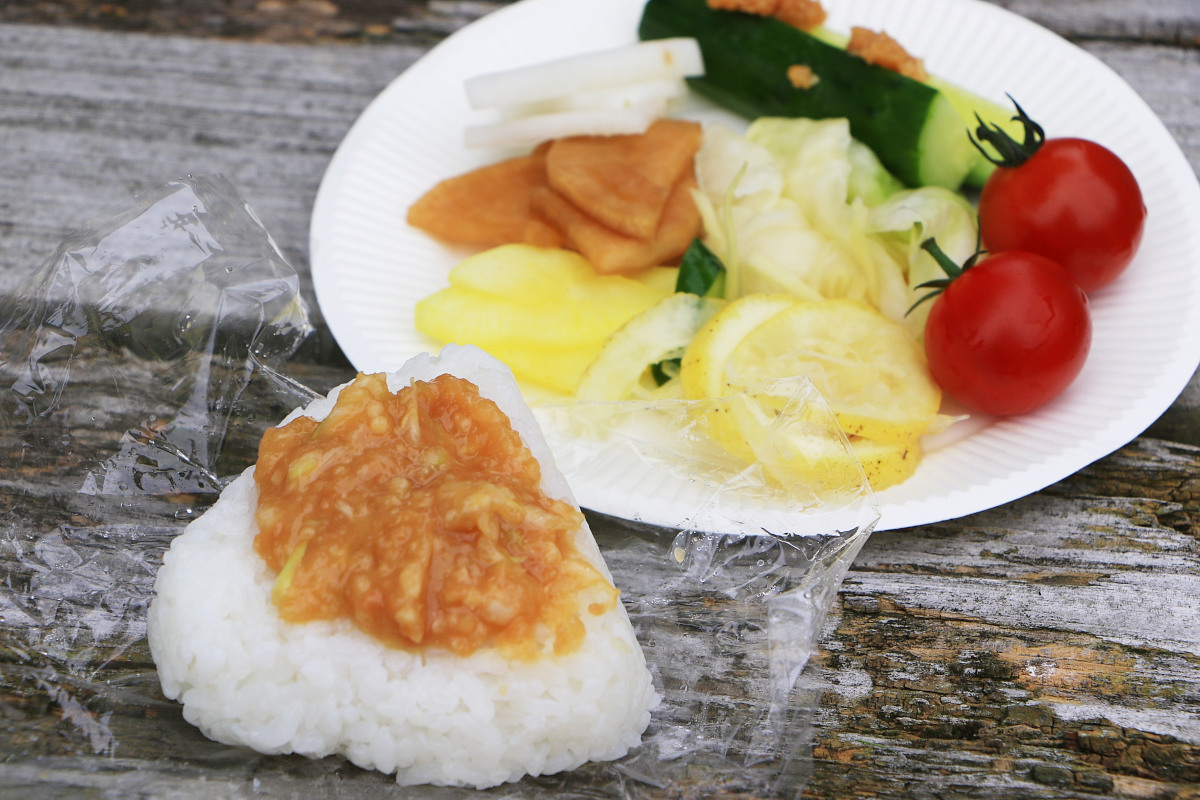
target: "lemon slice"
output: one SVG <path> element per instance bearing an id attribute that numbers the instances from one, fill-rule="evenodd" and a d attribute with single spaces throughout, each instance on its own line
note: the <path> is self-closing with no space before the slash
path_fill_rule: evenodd
<path id="1" fill-rule="evenodd" d="M 871 487 L 877 491 L 903 482 L 914 473 L 922 458 L 922 449 L 919 439 L 899 443 L 881 442 L 851 436 L 850 441 L 852 449 L 860 464 Z"/>
<path id="2" fill-rule="evenodd" d="M 930 376 L 922 347 L 903 326 L 887 318 L 867 304 L 848 299 L 798 303 L 773 316 L 741 338 L 722 363 L 727 391 L 742 390 L 782 376 L 806 375 L 829 404 L 847 434 L 887 444 L 907 445 L 924 433 L 937 418 L 942 392 Z"/>
<path id="3" fill-rule="evenodd" d="M 752 459 L 762 465 L 765 472 L 780 484 L 799 483 L 824 496 L 859 486 L 864 477 L 876 491 L 901 483 L 915 472 L 922 455 L 919 439 L 899 443 L 881 442 L 852 436 L 847 439 L 836 420 L 825 405 L 811 400 L 802 407 L 787 402 L 775 392 L 760 386 L 759 390 L 722 401 L 741 439 Z"/>
<path id="4" fill-rule="evenodd" d="M 794 297 L 784 294 L 751 294 L 737 298 L 716 314 L 700 329 L 686 349 L 681 362 L 680 381 L 686 398 L 696 400 L 730 398 L 710 405 L 705 415 L 709 436 L 730 453 L 747 461 L 756 461 L 756 454 L 739 426 L 751 425 L 751 437 L 756 437 L 754 401 L 738 395 L 744 387 L 731 387 L 725 379 L 725 363 L 744 338 L 761 324 L 798 302 Z"/>
<path id="5" fill-rule="evenodd" d="M 782 485 L 806 490 L 822 497 L 863 485 L 865 473 L 850 449 L 837 421 L 811 383 L 804 379 L 781 379 L 747 392 L 723 399 L 708 415 L 710 434 L 726 449 L 748 461 L 757 462 L 769 478 Z"/>
<path id="6" fill-rule="evenodd" d="M 700 328 L 724 305 L 724 301 L 681 292 L 673 294 L 633 317 L 610 336 L 595 359 L 585 370 L 576 390 L 576 398 L 583 401 L 615 401 L 646 394 L 642 389 L 642 378 L 648 367 L 663 360 L 679 357 Z"/>
<path id="7" fill-rule="evenodd" d="M 725 363 L 744 338 L 760 325 L 780 312 L 797 304 L 799 300 L 787 294 L 749 294 L 736 299 L 715 315 L 700 329 L 687 348 L 682 360 L 681 375 L 685 396 L 691 399 L 719 398 L 739 392 L 744 386 L 731 387 L 725 379 Z"/>
<path id="8" fill-rule="evenodd" d="M 899 483 L 911 475 L 922 456 L 917 438 L 937 419 L 941 392 L 930 377 L 922 349 L 907 330 L 862 302 L 851 300 L 802 301 L 785 294 L 764 294 L 741 297 L 716 314 L 699 332 L 683 357 L 681 379 L 686 397 L 714 399 L 705 414 L 706 429 L 713 440 L 735 456 L 758 463 L 780 483 L 797 482 L 826 491 L 853 486 L 864 475 L 875 490 Z M 837 419 L 830 430 L 828 413 L 814 403 L 811 409 L 794 407 L 787 380 L 805 376 Z"/>

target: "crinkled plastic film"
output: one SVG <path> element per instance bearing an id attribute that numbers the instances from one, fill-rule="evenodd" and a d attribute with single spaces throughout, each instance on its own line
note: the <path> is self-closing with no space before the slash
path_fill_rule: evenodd
<path id="1" fill-rule="evenodd" d="M 32 275 L 0 319 L 0 345 L 7 365 L 6 388 L 1 409 L 5 422 L 63 440 L 58 431 L 109 421 L 109 415 L 146 402 L 122 403 L 132 395 L 151 392 L 153 415 L 129 426 L 120 451 L 93 468 L 82 491 L 93 494 L 152 494 L 185 491 L 212 491 L 219 487 L 215 466 L 235 403 L 251 378 L 255 362 L 281 364 L 312 331 L 296 275 L 247 204 L 225 178 L 200 176 L 174 181 L 145 192 L 129 210 L 90 222 L 69 236 L 39 272 Z M 84 416 L 75 399 L 99 383 L 111 389 L 111 405 Z M 87 363 L 87 374 L 75 372 L 76 363 Z"/>
<path id="2" fill-rule="evenodd" d="M 665 701 L 655 714 L 640 751 L 618 767 L 652 785 L 671 785 L 676 775 L 699 769 L 724 790 L 759 796 L 797 796 L 806 779 L 815 697 L 801 678 L 844 574 L 878 521 L 878 506 L 846 437 L 821 395 L 805 377 L 760 386 L 743 396 L 716 400 L 551 404 L 535 407 L 539 422 L 556 452 L 570 454 L 558 462 L 568 478 L 612 461 L 634 477 L 618 491 L 638 492 L 636 484 L 647 471 L 659 475 L 653 490 L 694 501 L 674 504 L 689 511 L 664 527 L 633 523 L 594 525 Z M 777 451 L 750 463 L 713 443 L 710 422 L 741 402 L 772 408 L 768 441 L 790 438 L 819 445 L 845 468 L 801 474 Z"/>
<path id="3" fill-rule="evenodd" d="M 207 740 L 183 719 L 181 707 L 162 698 L 145 639 L 145 617 L 156 569 L 169 542 L 254 455 L 251 447 L 223 455 L 226 437 L 248 418 L 261 428 L 318 394 L 288 375 L 287 360 L 311 330 L 295 274 L 233 186 L 221 178 L 196 177 L 147 191 L 128 211 L 89 224 L 69 238 L 0 315 L 4 463 L 0 485 L 7 496 L 50 500 L 15 504 L 0 516 L 0 554 L 8 579 L 0 586 L 3 692 L 32 700 L 10 707 L 6 771 L 13 781 L 159 796 L 356 797 L 468 797 L 475 791 L 432 787 L 397 788 L 389 776 L 360 771 L 338 758 L 269 757 Z M 713 445 L 704 423 L 712 403 L 668 402 L 540 406 L 536 411 L 549 439 L 572 438 L 559 463 L 567 475 L 636 459 L 679 486 L 686 512 L 672 519 L 589 516 L 663 697 L 639 748 L 621 760 L 489 790 L 495 797 L 797 796 L 806 781 L 815 693 L 803 675 L 842 577 L 879 516 L 860 469 L 830 481 L 782 487 L 767 473 L 789 462 L 782 451 L 747 464 Z M 820 436 L 852 460 L 847 444 L 816 391 L 803 380 L 773 387 L 772 430 Z"/>

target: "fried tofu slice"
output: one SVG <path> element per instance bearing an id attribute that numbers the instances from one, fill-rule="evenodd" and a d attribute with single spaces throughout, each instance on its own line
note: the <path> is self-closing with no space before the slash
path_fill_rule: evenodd
<path id="1" fill-rule="evenodd" d="M 701 125 L 692 121 L 664 119 L 656 121 L 645 134 L 572 137 L 545 143 L 529 155 L 509 159 L 441 181 L 408 209 L 408 223 L 437 237 L 454 243 L 494 247 L 505 244 L 526 244 L 549 248 L 565 247 L 581 253 L 599 274 L 626 273 L 677 261 L 703 227 L 691 193 L 695 186 L 694 157 L 701 143 Z"/>
<path id="2" fill-rule="evenodd" d="M 633 237 L 610 228 L 572 203 L 567 197 L 550 187 L 542 187 L 534 190 L 533 207 L 563 232 L 566 245 L 582 254 L 599 274 L 626 273 L 671 263 L 679 258 L 701 231 L 701 219 L 692 196 L 696 183 L 693 171 L 689 168 L 668 192 L 656 229 L 647 237 Z"/>
<path id="3" fill-rule="evenodd" d="M 508 159 L 441 181 L 415 202 L 406 213 L 408 223 L 438 238 L 456 243 L 489 246 L 511 243 L 522 243 L 545 247 L 559 247 L 562 242 L 562 234 L 532 209 L 531 198 L 534 187 L 546 186 L 546 146 L 528 155 Z"/>
<path id="4" fill-rule="evenodd" d="M 655 234 L 672 191 L 683 175 L 692 171 L 693 160 L 701 142 L 701 126 L 693 121 L 660 118 L 645 133 L 636 135 L 571 137 L 555 141 L 550 145 L 546 158 L 546 173 L 549 186 L 578 209 L 602 225 L 628 237 L 647 239 Z"/>

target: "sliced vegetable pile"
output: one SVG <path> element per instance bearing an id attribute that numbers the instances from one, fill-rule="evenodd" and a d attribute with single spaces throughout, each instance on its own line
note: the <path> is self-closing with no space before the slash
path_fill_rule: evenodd
<path id="1" fill-rule="evenodd" d="M 468 130 L 469 144 L 525 148 L 498 156 L 496 164 L 441 182 L 410 208 L 408 222 L 448 241 L 489 247 L 451 270 L 449 287 L 417 303 L 416 327 L 437 341 L 477 343 L 505 361 L 526 385 L 590 401 L 668 398 L 705 400 L 708 435 L 731 454 L 762 463 L 777 476 L 825 476 L 845 469 L 824 439 L 776 425 L 784 401 L 772 387 L 801 374 L 827 399 L 875 489 L 903 482 L 920 463 L 922 438 L 953 421 L 941 413 L 943 391 L 967 409 L 1001 415 L 1025 413 L 1053 399 L 1077 377 L 1087 357 L 1092 331 L 1087 294 L 1111 282 L 1138 250 L 1146 213 L 1135 178 L 1113 153 L 1084 139 L 1049 139 L 1018 105 L 1016 114 L 925 73 L 923 64 L 886 35 L 856 28 L 848 38 L 828 31 L 817 0 L 647 0 L 635 46 L 477 78 L 467 85 L 473 107 L 501 109 L 500 119 Z M 745 130 L 666 118 L 685 78 L 692 88 L 749 119 Z M 978 210 L 957 188 L 981 187 Z"/>
<path id="2" fill-rule="evenodd" d="M 635 271 L 677 260 L 700 231 L 701 220 L 691 197 L 694 181 L 692 163 L 702 137 L 699 123 L 676 119 L 657 119 L 639 134 L 571 137 L 544 142 L 531 154 L 514 157 L 441 182 L 409 208 L 407 222 L 434 235 L 460 243 L 495 245 L 519 242 L 550 247 L 565 246 L 583 254 L 598 273 L 611 274 Z"/>
<path id="3" fill-rule="evenodd" d="M 585 370 L 598 356 L 608 340 L 624 323 L 672 293 L 677 269 L 663 268 L 641 271 L 636 278 L 598 275 L 585 258 L 567 250 L 512 244 L 490 249 L 465 259 L 450 271 L 448 287 L 416 303 L 415 327 L 438 341 L 475 344 L 486 349 L 527 380 L 561 393 L 574 393 Z"/>
<path id="4" fill-rule="evenodd" d="M 662 38 L 633 46 L 563 58 L 549 63 L 479 76 L 467 81 L 465 89 L 471 108 L 496 110 L 498 119 L 468 128 L 464 138 L 469 147 L 532 147 L 544 141 L 578 135 L 610 135 L 639 133 L 668 113 L 673 103 L 687 94 L 684 78 L 703 74 L 703 62 L 696 42 L 690 38 Z"/>

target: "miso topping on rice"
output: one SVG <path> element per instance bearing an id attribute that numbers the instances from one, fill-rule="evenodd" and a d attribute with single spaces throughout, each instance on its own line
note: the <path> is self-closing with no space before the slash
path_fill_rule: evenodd
<path id="1" fill-rule="evenodd" d="M 299 622 L 345 616 L 387 645 L 409 648 L 439 646 L 465 657 L 483 645 L 496 645 L 507 655 L 529 659 L 551 650 L 561 655 L 578 650 L 584 636 L 578 599 L 586 594 L 588 613 L 599 615 L 616 606 L 617 592 L 572 543 L 583 517 L 571 504 L 550 498 L 540 489 L 541 468 L 499 408 L 467 381 L 447 374 L 414 383 L 393 394 L 388 389 L 385 375 L 361 375 L 340 393 L 333 411 L 322 422 L 303 416 L 264 435 L 255 476 L 258 494 L 256 550 L 279 575 L 272 596 L 284 620 Z"/>
<path id="2" fill-rule="evenodd" d="M 342 755 L 361 767 L 395 774 L 398 783 L 487 786 L 575 768 L 590 760 L 616 760 L 638 745 L 658 699 L 639 644 L 588 527 L 507 367 L 476 348 L 449 346 L 439 356 L 419 355 L 391 374 L 361 377 L 298 411 L 265 438 L 258 463 L 228 485 L 214 506 L 175 539 L 160 568 L 148 617 L 148 638 L 165 696 L 182 702 L 184 717 L 211 738 L 269 754 Z"/>

